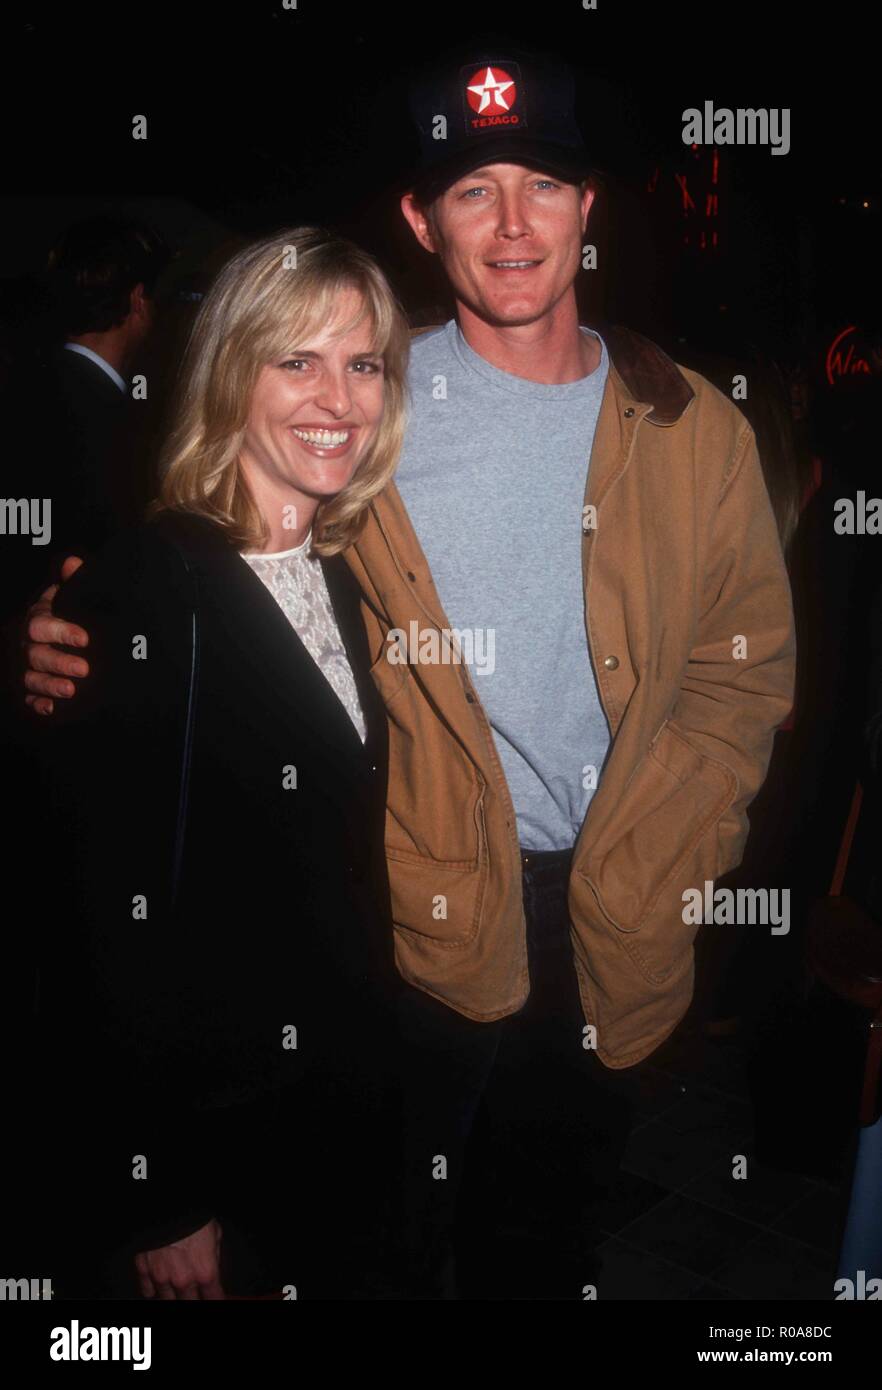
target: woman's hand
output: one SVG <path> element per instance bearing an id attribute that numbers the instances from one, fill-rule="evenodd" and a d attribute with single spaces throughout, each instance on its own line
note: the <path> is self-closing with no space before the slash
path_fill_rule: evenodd
<path id="1" fill-rule="evenodd" d="M 201 1300 L 222 1300 L 225 1296 L 219 1280 L 219 1259 L 222 1230 L 217 1220 L 213 1219 L 197 1231 L 167 1246 L 138 1253 L 134 1259 L 142 1295 L 146 1298 Z"/>

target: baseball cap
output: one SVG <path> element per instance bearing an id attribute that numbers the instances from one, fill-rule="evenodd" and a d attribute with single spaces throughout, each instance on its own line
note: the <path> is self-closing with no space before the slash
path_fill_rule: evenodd
<path id="1" fill-rule="evenodd" d="M 410 110 L 419 136 L 419 160 L 411 172 L 410 184 L 419 201 L 430 202 L 458 179 L 490 161 L 521 163 L 573 183 L 601 171 L 589 154 L 574 115 L 574 77 L 567 64 L 552 55 L 502 47 L 497 50 L 466 51 L 438 61 L 410 80 L 409 89 Z"/>

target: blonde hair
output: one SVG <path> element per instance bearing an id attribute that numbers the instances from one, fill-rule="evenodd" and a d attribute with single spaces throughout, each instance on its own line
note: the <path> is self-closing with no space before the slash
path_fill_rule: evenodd
<path id="1" fill-rule="evenodd" d="M 347 548 L 362 530 L 370 501 L 391 480 L 404 434 L 409 330 L 403 313 L 378 264 L 355 244 L 317 227 L 285 229 L 244 248 L 224 265 L 201 305 L 188 339 L 171 431 L 160 456 L 161 488 L 149 512 L 178 509 L 203 515 L 221 527 L 238 548 L 264 549 L 269 535 L 238 462 L 253 393 L 261 368 L 298 348 L 332 317 L 336 298 L 343 289 L 355 289 L 361 297 L 360 313 L 340 329 L 343 335 L 368 315 L 373 337 L 373 350 L 384 359 L 384 410 L 380 424 L 352 479 L 337 495 L 319 503 L 312 528 L 312 552 L 328 557 Z"/>

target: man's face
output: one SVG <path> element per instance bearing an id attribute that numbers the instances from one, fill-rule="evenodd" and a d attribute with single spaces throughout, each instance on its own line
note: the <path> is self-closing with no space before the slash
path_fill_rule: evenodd
<path id="1" fill-rule="evenodd" d="M 581 241 L 594 193 L 550 175 L 512 163 L 489 164 L 458 180 L 433 203 L 431 224 L 408 193 L 402 201 L 402 209 L 422 246 L 438 253 L 457 297 L 484 321 L 500 326 L 526 324 L 542 319 L 572 287 L 581 263 Z"/>

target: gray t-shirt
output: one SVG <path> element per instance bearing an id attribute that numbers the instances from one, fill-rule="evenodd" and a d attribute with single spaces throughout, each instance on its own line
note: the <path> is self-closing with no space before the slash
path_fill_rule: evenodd
<path id="1" fill-rule="evenodd" d="M 411 411 L 401 459 L 395 479 L 426 557 L 450 627 L 472 634 L 473 650 L 461 646 L 491 728 L 515 807 L 521 846 L 536 851 L 570 847 L 579 832 L 610 744 L 610 732 L 598 695 L 587 643 L 581 563 L 583 499 L 591 449 L 609 364 L 603 339 L 599 366 L 588 376 L 563 385 L 536 384 L 496 368 L 473 351 L 454 322 L 415 338 L 411 350 Z"/>

